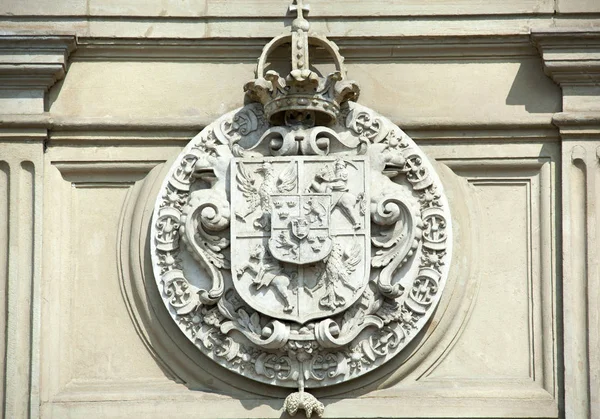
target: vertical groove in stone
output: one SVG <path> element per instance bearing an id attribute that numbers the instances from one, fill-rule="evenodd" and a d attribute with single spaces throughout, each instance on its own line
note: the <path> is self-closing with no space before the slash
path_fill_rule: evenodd
<path id="1" fill-rule="evenodd" d="M 9 249 L 7 339 L 6 390 L 5 418 L 24 418 L 30 416 L 30 391 L 31 381 L 30 368 L 32 347 L 31 346 L 31 309 L 33 276 L 35 263 L 33 251 L 34 247 L 33 237 L 34 217 L 34 168 L 32 162 L 26 161 L 15 167 L 10 176 L 10 190 L 15 192 L 9 202 Z"/>
<path id="2" fill-rule="evenodd" d="M 590 182 L 588 188 L 588 251 L 588 305 L 589 309 L 588 318 L 588 347 L 590 407 L 590 418 L 600 418 L 600 310 L 600 263 L 598 259 L 598 255 L 600 232 L 600 209 L 598 205 L 598 199 L 600 195 L 600 153 L 600 147 L 597 147 L 594 163 L 590 168 Z"/>
<path id="3" fill-rule="evenodd" d="M 24 263 L 28 263 L 29 269 L 28 275 L 30 288 L 28 293 L 30 302 L 28 316 L 29 340 L 28 374 L 29 379 L 28 386 L 28 394 L 29 418 L 39 418 L 39 389 L 37 384 L 39 375 L 39 362 L 38 358 L 39 350 L 39 282 L 41 278 L 41 231 L 40 227 L 41 205 L 37 191 L 40 182 L 36 178 L 36 168 L 34 163 L 30 161 L 23 161 L 21 165 L 28 182 L 28 186 L 24 192 L 28 203 L 28 222 L 31 227 L 28 235 L 24 235 L 23 239 L 29 246 L 28 253 L 24 258 Z"/>
<path id="4" fill-rule="evenodd" d="M 566 398 L 571 404 L 566 406 L 566 418 L 579 419 L 590 418 L 589 368 L 588 335 L 588 307 L 587 230 L 588 224 L 586 207 L 587 203 L 586 197 L 588 178 L 585 149 L 580 146 L 575 146 L 572 151 L 572 163 L 569 170 L 569 196 L 566 202 L 569 210 L 563 226 L 565 230 L 564 237 L 571 241 L 565 244 L 567 252 L 565 256 L 564 298 L 565 372 L 565 390 Z"/>
<path id="5" fill-rule="evenodd" d="M 6 378 L 5 371 L 7 358 L 6 351 L 7 323 L 6 322 L 8 310 L 7 303 L 8 262 L 8 230 L 9 226 L 8 222 L 10 197 L 9 178 L 9 167 L 7 161 L 0 161 L 0 311 L 0 372 L 4 375 L 0 381 L 0 401 L 2 409 L 1 412 L 5 412 L 5 382 Z"/>

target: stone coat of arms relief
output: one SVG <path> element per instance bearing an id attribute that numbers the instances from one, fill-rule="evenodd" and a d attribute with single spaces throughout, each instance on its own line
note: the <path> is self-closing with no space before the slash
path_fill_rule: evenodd
<path id="1" fill-rule="evenodd" d="M 422 330 L 438 303 L 448 275 L 452 238 L 451 216 L 442 185 L 426 156 L 400 128 L 370 109 L 357 104 L 359 86 L 348 78 L 336 45 L 320 35 L 310 34 L 305 7 L 299 0 L 290 7 L 296 14 L 291 33 L 274 38 L 264 49 L 258 63 L 257 78 L 245 85 L 247 105 L 218 119 L 190 141 L 175 162 L 162 185 L 154 210 L 151 235 L 151 253 L 155 280 L 167 309 L 180 329 L 201 352 L 224 367 L 255 381 L 297 390 L 283 404 L 290 416 L 303 409 L 307 417 L 324 413 L 324 405 L 306 390 L 343 383 L 374 370 L 399 353 Z M 309 63 L 309 47 L 321 47 L 332 56 L 337 71 L 322 78 Z M 284 76 L 266 68 L 266 61 L 275 48 L 290 45 L 292 70 Z"/>

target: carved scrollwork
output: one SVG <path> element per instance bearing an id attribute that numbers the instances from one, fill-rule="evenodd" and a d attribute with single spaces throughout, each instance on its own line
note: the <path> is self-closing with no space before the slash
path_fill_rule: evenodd
<path id="1" fill-rule="evenodd" d="M 212 286 L 210 290 L 199 290 L 200 301 L 205 304 L 214 304 L 218 302 L 224 291 L 223 276 L 221 270 L 229 268 L 229 262 L 221 252 L 229 246 L 229 239 L 213 233 L 225 230 L 229 226 L 230 216 L 229 205 L 227 201 L 214 196 L 208 196 L 204 195 L 194 196 L 183 210 L 181 231 L 182 239 L 196 260 L 201 263 L 203 267 L 209 271 L 212 279 Z"/>
<path id="2" fill-rule="evenodd" d="M 288 325 L 276 320 L 271 321 L 263 327 L 260 326 L 260 316 L 256 312 L 249 316 L 244 309 L 240 309 L 237 313 L 236 319 L 232 321 L 226 322 L 221 325 L 221 332 L 226 334 L 233 330 L 241 332 L 249 340 L 254 344 L 265 349 L 278 349 L 284 347 L 289 339 L 290 329 Z"/>
<path id="3" fill-rule="evenodd" d="M 268 126 L 254 105 L 224 117 L 196 137 L 175 163 L 158 198 L 153 225 L 153 252 L 165 302 L 182 330 L 204 353 L 224 366 L 254 380 L 287 387 L 318 387 L 349 380 L 380 366 L 405 347 L 426 322 L 438 302 L 446 280 L 451 252 L 451 224 L 444 190 L 427 158 L 401 130 L 371 110 L 352 104 L 343 123 L 329 127 L 306 125 L 307 114 L 285 115 L 291 126 Z M 190 281 L 185 275 L 196 275 L 191 259 L 204 269 L 204 279 Z M 292 404 L 307 397 L 308 393 L 300 392 Z"/>
<path id="4" fill-rule="evenodd" d="M 181 159 L 179 164 L 174 171 L 172 177 L 170 178 L 170 182 L 174 188 L 183 191 L 189 191 L 190 186 L 193 181 L 193 177 L 194 167 L 199 157 L 195 154 L 190 153 L 186 155 Z"/>
<path id="5" fill-rule="evenodd" d="M 374 327 L 378 328 L 383 326 L 382 320 L 376 316 L 365 316 L 362 320 L 361 324 L 351 329 L 341 330 L 338 324 L 333 319 L 326 319 L 320 322 L 315 329 L 315 337 L 318 343 L 324 348 L 334 348 L 346 346 L 351 342 L 365 329 L 369 327 Z"/>
<path id="6" fill-rule="evenodd" d="M 431 207 L 424 209 L 422 214 L 424 227 L 423 233 L 424 247 L 433 250 L 439 251 L 445 249 L 447 244 L 447 230 L 446 232 L 447 223 L 443 209 L 436 207 Z"/>
<path id="7" fill-rule="evenodd" d="M 409 294 L 409 298 L 406 300 L 406 304 L 415 312 L 421 314 L 425 314 L 427 310 L 432 304 L 439 289 L 439 283 L 440 275 L 437 270 L 429 268 L 422 268 L 414 281 Z"/>
<path id="8" fill-rule="evenodd" d="M 283 381 L 290 380 L 296 380 L 298 377 L 299 363 L 289 356 L 279 356 L 274 354 L 262 353 L 257 359 L 255 363 L 255 369 L 256 373 L 269 379 L 273 379 L 276 378 Z"/>
<path id="9" fill-rule="evenodd" d="M 400 296 L 403 290 L 400 284 L 391 284 L 394 272 L 412 256 L 421 239 L 421 225 L 419 217 L 414 215 L 405 203 L 400 199 L 389 195 L 380 197 L 372 203 L 371 211 L 373 222 L 380 225 L 392 227 L 371 238 L 374 246 L 378 248 L 370 261 L 374 268 L 382 268 L 378 278 L 378 285 L 381 292 L 385 295 L 392 298 Z"/>
<path id="10" fill-rule="evenodd" d="M 156 237 L 157 245 L 157 249 L 166 252 L 176 250 L 179 246 L 179 231 L 181 215 L 180 211 L 176 208 L 170 207 L 162 207 L 159 211 L 155 225 L 157 232 Z"/>
<path id="11" fill-rule="evenodd" d="M 305 128 L 296 127 L 292 129 L 279 126 L 274 126 L 265 131 L 261 138 L 250 148 L 242 150 L 237 153 L 241 156 L 246 157 L 266 155 L 279 156 L 309 155 L 323 156 L 329 155 L 333 150 L 340 151 L 354 151 L 358 150 L 360 142 L 356 141 L 350 142 L 341 137 L 337 132 L 330 128 L 321 126 L 317 127 Z"/>
<path id="12" fill-rule="evenodd" d="M 183 271 L 175 269 L 165 273 L 162 277 L 163 287 L 164 292 L 169 301 L 170 305 L 176 310 L 177 314 L 181 315 L 186 314 L 194 310 L 198 303 L 196 288 L 190 285 L 183 275 Z"/>
<path id="13" fill-rule="evenodd" d="M 333 352 L 327 353 L 325 352 L 313 357 L 310 361 L 307 371 L 310 378 L 317 381 L 322 381 L 328 378 L 333 378 L 344 373 L 347 369 L 346 358 L 342 352 Z"/>
<path id="14" fill-rule="evenodd" d="M 252 153 L 247 153 L 246 149 L 254 145 L 264 132 L 268 126 L 262 107 L 255 104 L 244 107 L 232 115 L 221 120 L 218 126 L 214 131 L 216 137 L 220 143 L 229 146 L 233 155 L 237 157 L 247 156 Z"/>
<path id="15" fill-rule="evenodd" d="M 418 191 L 427 188 L 432 185 L 433 179 L 430 175 L 429 168 L 423 164 L 423 157 L 418 154 L 408 154 L 405 158 L 405 165 L 402 170 L 405 174 L 408 181 L 412 184 L 414 189 Z"/>
<path id="16" fill-rule="evenodd" d="M 371 112 L 363 111 L 352 112 L 347 118 L 347 126 L 362 139 L 366 142 L 375 143 L 381 141 L 385 134 L 383 121 L 381 118 L 374 116 Z"/>

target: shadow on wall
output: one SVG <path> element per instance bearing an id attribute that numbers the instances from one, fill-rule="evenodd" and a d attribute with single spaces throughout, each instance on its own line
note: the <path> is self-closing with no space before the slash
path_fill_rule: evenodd
<path id="1" fill-rule="evenodd" d="M 553 82 L 543 71 L 543 66 L 540 58 L 530 58 L 521 61 L 520 65 L 505 102 L 507 105 L 524 106 L 526 111 L 530 113 L 554 113 L 562 111 L 562 93 L 560 87 Z"/>

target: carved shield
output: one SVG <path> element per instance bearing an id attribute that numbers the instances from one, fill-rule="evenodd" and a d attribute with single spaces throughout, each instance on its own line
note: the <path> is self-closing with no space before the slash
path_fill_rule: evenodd
<path id="1" fill-rule="evenodd" d="M 310 230 L 310 222 L 306 216 L 299 216 L 301 217 L 296 217 L 290 222 L 292 232 L 295 238 L 301 240 L 307 237 Z"/>
<path id="2" fill-rule="evenodd" d="M 331 195 L 323 194 L 300 194 L 296 195 L 284 194 L 273 194 L 271 201 L 271 236 L 269 240 L 269 251 L 274 258 L 281 261 L 300 265 L 314 263 L 323 259 L 330 253 L 333 241 L 329 233 L 329 225 L 331 210 Z"/>
<path id="3" fill-rule="evenodd" d="M 231 233 L 231 264 L 233 284 L 241 297 L 254 309 L 272 317 L 303 323 L 314 318 L 329 316 L 344 310 L 358 299 L 368 282 L 370 262 L 370 216 L 367 210 L 369 200 L 368 179 L 368 160 L 359 156 L 338 157 L 332 156 L 295 156 L 257 159 L 233 159 L 231 169 L 230 199 L 232 210 Z"/>

